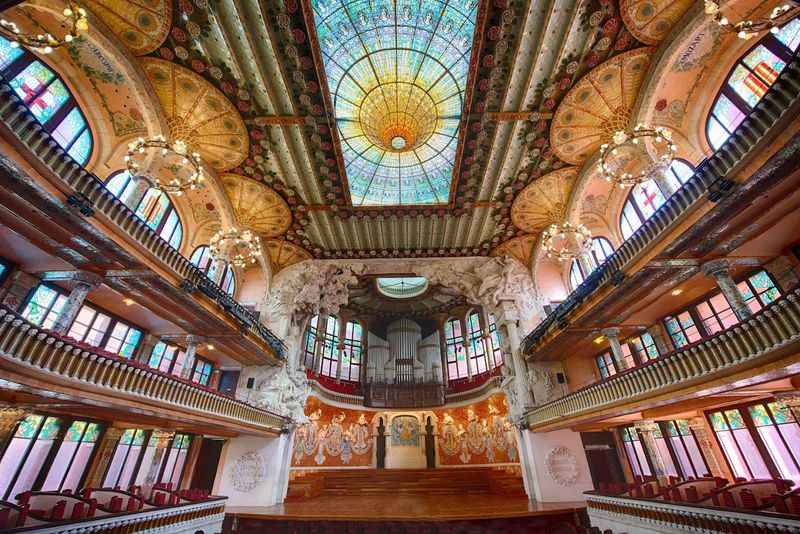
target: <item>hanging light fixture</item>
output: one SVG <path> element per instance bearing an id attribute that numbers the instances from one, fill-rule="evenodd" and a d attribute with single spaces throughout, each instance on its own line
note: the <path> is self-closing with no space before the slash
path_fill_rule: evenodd
<path id="1" fill-rule="evenodd" d="M 739 22 L 733 23 L 726 17 L 722 13 L 720 7 L 719 0 L 705 0 L 704 5 L 706 14 L 711 16 L 715 23 L 722 28 L 736 32 L 737 36 L 742 39 L 748 40 L 762 32 L 768 30 L 773 33 L 777 33 L 782 21 L 790 19 L 800 14 L 800 7 L 792 3 L 788 3 L 775 7 L 767 17 L 753 20 L 743 20 Z"/>
<path id="2" fill-rule="evenodd" d="M 67 6 L 63 11 L 68 29 L 66 34 L 60 39 L 48 33 L 33 35 L 23 34 L 16 23 L 0 18 L 0 35 L 9 40 L 11 48 L 25 47 L 44 54 L 51 54 L 54 49 L 70 43 L 79 37 L 82 32 L 88 31 L 88 20 L 86 10 L 73 2 L 68 2 Z"/>
<path id="3" fill-rule="evenodd" d="M 639 124 L 629 131 L 621 130 L 613 134 L 611 142 L 601 145 L 598 166 L 598 170 L 602 178 L 621 187 L 631 187 L 646 181 L 658 174 L 663 174 L 669 167 L 673 161 L 677 147 L 672 141 L 672 133 L 669 129 L 661 127 L 650 127 Z M 639 165 L 639 169 L 625 170 L 628 166 L 621 161 L 627 154 L 629 161 Z M 632 152 L 638 152 L 639 156 L 635 158 L 630 158 Z M 611 162 L 619 160 L 616 165 Z"/>
<path id="4" fill-rule="evenodd" d="M 592 234 L 584 225 L 580 224 L 575 225 L 568 222 L 552 224 L 543 231 L 543 235 L 542 248 L 548 258 L 554 258 L 560 261 L 570 261 L 576 258 L 582 254 L 590 252 L 591 246 Z"/>
<path id="5" fill-rule="evenodd" d="M 177 140 L 169 142 L 164 136 L 160 135 L 148 139 L 140 138 L 128 145 L 128 150 L 124 158 L 129 173 L 136 178 L 144 178 L 151 182 L 152 187 L 179 196 L 185 191 L 198 189 L 205 186 L 205 181 L 199 153 L 190 151 L 186 142 L 182 140 Z M 142 176 L 140 166 L 136 160 L 151 150 L 159 152 L 162 158 L 177 158 L 182 165 L 174 174 L 173 178 L 163 181 L 157 177 L 151 179 Z M 189 172 L 185 176 L 181 174 Z"/>
<path id="6" fill-rule="evenodd" d="M 211 256 L 214 260 L 227 262 L 229 264 L 242 268 L 255 264 L 261 254 L 261 247 L 259 239 L 254 233 L 248 230 L 241 230 L 233 228 L 229 230 L 220 230 L 211 237 L 209 243 L 209 251 Z"/>

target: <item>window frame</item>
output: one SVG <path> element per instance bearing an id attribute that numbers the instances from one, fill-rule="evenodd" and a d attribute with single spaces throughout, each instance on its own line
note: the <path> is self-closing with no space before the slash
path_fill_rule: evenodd
<path id="1" fill-rule="evenodd" d="M 673 460 L 673 463 L 684 479 L 688 479 L 688 477 L 703 477 L 711 472 L 707 461 L 693 428 L 687 423 L 689 434 L 694 441 L 703 463 L 701 472 L 695 464 L 695 460 L 690 452 L 686 442 L 687 437 L 681 433 L 677 418 L 673 420 L 659 421 L 658 423 Z M 677 438 L 681 446 L 686 457 L 689 461 L 694 473 L 686 473 L 683 464 L 680 462 L 678 453 L 675 450 L 675 444 L 672 438 Z M 674 426 L 676 435 L 672 436 L 667 428 L 670 423 Z"/>
<path id="2" fill-rule="evenodd" d="M 491 367 L 488 364 L 486 347 L 484 341 L 483 331 L 481 325 L 482 321 L 478 310 L 470 310 L 465 317 L 465 323 L 467 327 L 467 342 L 470 349 L 469 357 L 472 363 L 473 376 L 482 375 L 490 371 Z M 481 359 L 483 362 L 483 370 L 480 370 L 480 366 Z M 476 324 L 472 324 L 474 316 Z"/>
<path id="3" fill-rule="evenodd" d="M 339 365 L 339 345 L 341 342 L 341 333 L 339 330 L 339 317 L 335 315 L 327 315 L 326 320 L 326 327 L 323 333 L 322 342 L 319 375 L 326 376 L 336 379 L 337 377 Z"/>
<path id="4" fill-rule="evenodd" d="M 456 380 L 469 377 L 469 367 L 467 363 L 468 354 L 466 354 L 465 337 L 463 332 L 461 319 L 457 317 L 449 317 L 442 326 L 444 335 L 447 369 L 446 369 L 448 380 Z M 458 361 L 459 351 L 459 347 L 464 354 L 464 368 L 463 375 L 459 368 Z M 447 325 L 452 323 L 457 325 L 458 329 L 458 335 L 455 329 L 450 329 L 454 332 L 452 336 L 448 336 Z M 450 370 L 451 364 L 455 369 L 455 376 L 450 375 Z M 451 360 L 451 347 L 453 348 Z"/>
<path id="5" fill-rule="evenodd" d="M 228 262 L 215 259 L 211 257 L 209 244 L 201 244 L 194 249 L 189 257 L 189 261 L 202 272 L 207 278 L 213 282 L 212 273 L 214 276 L 221 263 L 223 271 L 219 278 L 218 284 L 221 289 L 230 296 L 234 295 L 236 288 L 236 280 L 234 270 Z M 199 251 L 199 256 L 196 263 L 195 258 Z M 204 259 L 206 260 L 205 265 L 201 265 Z"/>
<path id="6" fill-rule="evenodd" d="M 314 372 L 314 361 L 316 357 L 318 342 L 319 344 L 319 315 L 317 314 L 310 318 L 305 330 L 303 343 L 304 363 L 305 368 Z"/>
<path id="7" fill-rule="evenodd" d="M 131 484 L 137 480 L 142 459 L 145 453 L 152 435 L 152 429 L 147 429 L 134 427 L 125 428 L 115 444 L 113 453 L 110 455 L 108 463 L 105 468 L 104 474 L 102 478 L 102 486 L 111 488 L 120 487 L 122 491 L 127 491 Z M 132 429 L 134 432 L 130 444 L 126 444 L 127 449 L 124 457 L 121 463 L 120 469 L 116 476 L 116 481 L 110 485 L 105 484 L 107 480 L 119 447 L 124 444 L 120 444 L 126 431 Z M 135 464 L 127 484 L 123 487 L 119 483 L 123 473 L 133 446 L 133 441 L 140 430 L 144 436 L 135 460 Z"/>
<path id="8" fill-rule="evenodd" d="M 133 359 L 135 358 L 144 338 L 145 334 L 144 330 L 140 327 L 120 318 L 120 317 L 97 306 L 90 302 L 85 301 L 81 307 L 70 325 L 67 335 L 80 342 L 120 356 L 127 359 Z M 94 315 L 91 323 L 84 334 L 82 339 L 77 339 L 70 335 L 80 315 L 85 307 L 94 311 Z M 104 315 L 109 318 L 109 322 L 103 333 L 99 345 L 94 345 L 85 341 L 87 337 L 92 330 L 97 318 L 100 314 Z M 112 351 L 107 348 L 109 342 L 112 334 L 119 324 L 127 328 L 125 336 L 122 340 L 118 351 Z M 125 345 L 125 341 L 128 335 L 133 330 L 138 331 L 140 335 L 129 357 L 124 356 L 119 352 Z"/>
<path id="9" fill-rule="evenodd" d="M 343 351 L 349 351 L 349 373 L 348 377 L 340 376 L 340 380 L 348 382 L 360 382 L 362 356 L 363 354 L 363 338 L 365 330 L 359 321 L 349 320 L 345 324 L 344 336 L 340 336 L 343 347 Z M 358 326 L 361 336 L 356 339 L 355 334 L 357 329 L 354 327 L 350 330 L 350 324 Z M 351 338 L 350 332 L 354 333 Z M 341 361 L 338 366 L 342 367 Z"/>
<path id="10" fill-rule="evenodd" d="M 196 355 L 190 376 L 190 381 L 203 386 L 209 386 L 214 369 L 214 363 L 207 359 Z M 208 369 L 207 374 L 198 368 L 202 365 L 204 369 Z M 205 382 L 198 380 L 198 372 L 200 380 L 205 377 Z"/>
<path id="11" fill-rule="evenodd" d="M 181 369 L 181 373 L 185 364 L 185 360 L 187 353 L 187 349 L 177 344 L 161 340 L 158 340 L 151 350 L 150 354 L 148 357 L 147 365 L 151 368 L 170 375 L 173 376 L 179 376 L 181 375 L 174 372 L 176 362 L 181 360 L 180 355 L 183 354 Z M 164 352 L 159 356 L 158 365 L 154 366 L 152 364 L 152 354 L 160 344 L 166 345 L 165 346 Z M 169 364 L 168 370 L 161 370 L 161 363 L 163 362 L 164 356 L 170 348 L 176 349 L 171 353 L 172 357 Z"/>

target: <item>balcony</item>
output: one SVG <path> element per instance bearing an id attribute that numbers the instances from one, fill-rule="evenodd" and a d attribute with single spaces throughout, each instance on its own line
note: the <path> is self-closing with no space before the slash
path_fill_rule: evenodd
<path id="1" fill-rule="evenodd" d="M 114 408 L 156 413 L 173 412 L 171 416 L 213 425 L 224 430 L 273 435 L 279 433 L 289 422 L 286 418 L 237 400 L 211 389 L 153 369 L 142 363 L 130 360 L 66 338 L 35 326 L 7 308 L 0 308 L 0 364 L 5 378 L 26 385 L 39 388 L 44 385 L 53 391 L 72 396 L 78 400 L 109 404 Z"/>
<path id="2" fill-rule="evenodd" d="M 590 306 L 598 307 L 601 300 L 626 289 L 622 284 L 645 291 L 640 281 L 634 280 L 631 272 L 650 249 L 680 222 L 707 200 L 720 203 L 734 188 L 736 175 L 743 163 L 757 153 L 764 141 L 781 129 L 779 121 L 796 117 L 791 111 L 800 103 L 800 59 L 796 55 L 763 98 L 724 145 L 716 152 L 698 166 L 693 177 L 658 210 L 597 269 L 530 333 L 522 341 L 522 351 L 529 356 L 534 355 L 561 335 L 568 327 L 587 315 Z M 695 235 L 703 235 L 711 239 L 710 229 L 696 223 L 692 230 Z M 670 247 L 670 257 L 674 258 L 687 243 L 684 238 L 678 245 Z M 712 217 L 706 222 L 712 227 L 718 227 L 723 223 L 717 218 Z M 726 208 L 730 218 L 737 213 L 740 207 Z M 753 187 L 742 194 L 757 195 Z M 562 339 L 561 343 L 568 343 L 572 340 Z"/>
<path id="3" fill-rule="evenodd" d="M 795 289 L 748 319 L 722 332 L 640 366 L 635 367 L 531 410 L 526 415 L 528 424 L 532 430 L 549 430 L 574 424 L 576 420 L 612 414 L 621 415 L 628 406 L 636 405 L 630 411 L 641 410 L 645 402 L 664 404 L 681 400 L 681 395 L 687 397 L 700 395 L 704 392 L 688 389 L 702 384 L 705 392 L 720 387 L 735 387 L 736 374 L 755 371 L 769 379 L 800 372 L 800 364 L 796 356 L 800 346 L 800 289 Z M 791 361 L 775 363 L 788 356 Z"/>
<path id="4" fill-rule="evenodd" d="M 108 222 L 120 229 L 120 234 L 135 242 L 146 254 L 156 259 L 176 282 L 173 286 L 166 278 L 153 283 L 152 292 L 169 294 L 173 299 L 186 299 L 187 294 L 201 294 L 215 305 L 217 313 L 225 317 L 236 328 L 227 327 L 234 335 L 245 334 L 258 341 L 257 345 L 232 348 L 233 352 L 252 352 L 259 348 L 279 360 L 285 359 L 286 347 L 280 339 L 259 321 L 258 316 L 238 303 L 149 227 L 130 209 L 106 189 L 104 183 L 75 162 L 41 126 L 7 83 L 0 79 L 0 129 L 5 130 L 4 134 L 42 175 L 56 177 L 60 183 L 55 184 L 67 198 L 64 204 L 7 161 L 3 161 L 0 170 L 4 187 L 42 211 L 51 214 L 61 211 L 69 222 L 61 225 L 60 233 L 78 228 L 84 239 L 65 243 L 62 247 L 77 249 L 61 257 L 72 263 L 79 258 L 95 259 L 106 269 L 110 287 L 122 292 L 141 291 L 141 280 L 160 276 L 149 269 L 97 229 L 78 218 L 96 218 L 102 223 Z M 20 205 L 18 214 L 21 223 L 35 224 L 31 211 Z M 196 303 L 193 314 L 200 322 L 209 311 Z M 35 228 L 39 232 L 48 234 L 47 228 Z M 50 224 L 58 221 L 44 219 Z M 61 236 L 52 236 L 53 241 Z"/>

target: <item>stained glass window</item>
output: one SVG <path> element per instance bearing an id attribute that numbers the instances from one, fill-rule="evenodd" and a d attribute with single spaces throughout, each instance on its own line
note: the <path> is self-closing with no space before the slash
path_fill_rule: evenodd
<path id="1" fill-rule="evenodd" d="M 748 410 L 758 433 L 781 477 L 790 480 L 794 480 L 796 484 L 800 483 L 800 427 L 794 418 L 790 410 L 776 402 L 764 403 L 749 405 Z"/>
<path id="2" fill-rule="evenodd" d="M 662 191 L 656 181 L 652 179 L 634 186 L 631 190 L 623 206 L 620 218 L 620 228 L 624 239 L 628 239 L 637 230 L 666 202 L 668 196 L 666 191 Z M 674 160 L 665 174 L 665 178 L 672 190 L 677 190 L 693 176 L 694 168 L 683 160 Z"/>
<path id="3" fill-rule="evenodd" d="M 50 465 L 47 476 L 42 486 L 41 491 L 62 491 L 66 490 L 75 491 L 79 487 L 84 474 L 87 468 L 99 434 L 100 428 L 98 424 L 85 421 L 73 421 L 67 430 L 52 464 Z"/>
<path id="4" fill-rule="evenodd" d="M 747 479 L 760 478 L 771 478 L 770 472 L 750 432 L 745 424 L 742 414 L 739 409 L 730 409 L 709 414 L 709 419 L 728 463 L 735 476 Z"/>
<path id="5" fill-rule="evenodd" d="M 697 304 L 696 309 L 701 320 L 705 331 L 709 335 L 711 335 L 728 328 L 738 323 L 738 319 L 726 298 L 722 293 L 716 293 L 711 297 Z"/>
<path id="6" fill-rule="evenodd" d="M 135 214 L 174 248 L 179 250 L 182 240 L 182 225 L 176 209 L 168 197 L 164 192 L 151 188 L 147 189 L 139 188 L 127 171 L 120 171 L 111 175 L 106 181 L 106 186 L 109 191 L 135 212 Z"/>
<path id="7" fill-rule="evenodd" d="M 745 280 L 736 285 L 752 312 L 757 312 L 765 306 L 775 301 L 781 296 L 781 292 L 777 287 L 772 279 L 766 271 L 761 270 L 752 275 Z"/>
<path id="8" fill-rule="evenodd" d="M 407 0 L 311 0 L 329 89 L 332 96 L 352 203 L 357 206 L 437 204 L 448 202 L 455 158 L 459 123 L 462 111 L 478 4 L 477 0 L 433 0 L 426 2 Z"/>
<path id="9" fill-rule="evenodd" d="M 350 320 L 345 326 L 344 347 L 341 356 L 341 368 L 340 379 L 350 381 L 359 381 L 362 351 L 362 326 L 358 323 Z"/>
<path id="10" fill-rule="evenodd" d="M 623 441 L 623 445 L 630 465 L 633 472 L 634 476 L 651 476 L 652 472 L 650 466 L 647 455 L 640 439 L 638 433 L 634 427 L 622 427 L 621 432 Z"/>
<path id="11" fill-rule="evenodd" d="M 89 305 L 83 305 L 79 311 L 68 332 L 68 336 L 78 341 L 94 346 L 101 346 L 106 350 L 128 358 L 132 356 L 142 336 L 142 331 L 107 314 L 101 312 Z"/>
<path id="12" fill-rule="evenodd" d="M 765 94 L 778 77 L 800 44 L 800 19 L 793 19 L 781 28 L 776 34 L 768 33 L 736 64 L 721 90 L 712 108 L 707 125 L 707 135 L 709 143 L 715 150 L 721 147 L 728 138 Z"/>
<path id="13" fill-rule="evenodd" d="M 595 361 L 602 380 L 614 375 L 617 373 L 616 367 L 611 354 L 607 352 L 600 355 L 596 356 Z"/>
<path id="14" fill-rule="evenodd" d="M 177 346 L 169 344 L 159 340 L 152 349 L 149 361 L 149 366 L 163 372 L 172 374 L 179 375 L 183 367 L 183 361 L 185 358 L 185 352 Z"/>
<path id="15" fill-rule="evenodd" d="M 210 362 L 200 358 L 196 358 L 194 369 L 192 376 L 192 381 L 199 384 L 206 386 L 209 384 L 210 379 L 213 368 L 213 364 Z"/>
<path id="16" fill-rule="evenodd" d="M 469 376 L 466 358 L 466 351 L 464 345 L 464 339 L 461 326 L 461 321 L 456 318 L 451 318 L 446 322 L 444 327 L 447 358 L 447 370 L 449 379 L 463 378 Z"/>
<path id="17" fill-rule="evenodd" d="M 494 314 L 489 313 L 489 339 L 491 347 L 491 351 L 493 356 L 492 367 L 495 367 L 503 365 L 503 359 L 501 341 Z"/>
<path id="18" fill-rule="evenodd" d="M 22 316 L 29 321 L 37 325 L 47 329 L 51 329 L 67 301 L 67 297 L 58 291 L 44 284 L 40 284 L 34 291 L 23 309 Z"/>
<path id="19" fill-rule="evenodd" d="M 321 357 L 322 355 L 320 374 L 336 378 L 338 370 L 338 361 L 339 329 L 339 321 L 337 317 L 333 315 L 328 315 L 325 330 L 322 340 Z"/>
<path id="20" fill-rule="evenodd" d="M 123 490 L 127 491 L 135 477 L 136 472 L 146 439 L 149 439 L 150 432 L 142 429 L 126 429 L 120 437 L 111 460 L 109 464 L 104 478 L 103 487 L 118 487 Z"/>
<path id="21" fill-rule="evenodd" d="M 655 341 L 650 333 L 645 332 L 628 340 L 628 342 L 634 346 L 640 357 L 643 362 L 658 358 L 660 355 Z"/>
<path id="22" fill-rule="evenodd" d="M 680 420 L 666 421 L 661 424 L 666 430 L 668 441 L 674 454 L 677 459 L 683 478 L 704 476 L 709 472 L 705 460 L 687 420 Z"/>
<path id="23" fill-rule="evenodd" d="M 592 246 L 588 256 L 589 260 L 588 262 L 592 270 L 589 272 L 584 272 L 584 267 L 577 259 L 572 261 L 570 269 L 570 283 L 573 290 L 583 282 L 586 277 L 599 266 L 603 264 L 613 253 L 614 249 L 610 242 L 607 238 L 600 236 L 592 238 Z"/>
<path id="24" fill-rule="evenodd" d="M 695 324 L 694 320 L 689 311 L 685 311 L 674 315 L 667 316 L 664 320 L 664 324 L 671 338 L 675 348 L 680 348 L 701 339 L 702 335 Z"/>
<path id="25" fill-rule="evenodd" d="M 176 434 L 173 438 L 168 452 L 166 456 L 166 460 L 160 477 L 159 482 L 170 484 L 173 489 L 178 488 L 182 478 L 189 447 L 191 440 L 191 436 L 184 434 Z"/>
<path id="26" fill-rule="evenodd" d="M 311 318 L 305 332 L 303 348 L 304 352 L 304 365 L 306 369 L 313 370 L 313 366 L 317 347 L 317 327 L 319 319 L 319 315 L 316 315 Z"/>
<path id="27" fill-rule="evenodd" d="M 376 281 L 377 288 L 382 294 L 391 298 L 398 298 L 398 299 L 415 297 L 421 294 L 427 289 L 428 285 L 427 279 L 423 277 L 378 277 Z"/>
<path id="28" fill-rule="evenodd" d="M 228 295 L 233 295 L 235 288 L 235 277 L 232 269 L 229 264 L 223 261 L 217 261 L 211 257 L 210 250 L 207 245 L 201 245 L 194 250 L 190 258 L 191 263 L 198 267 L 207 277 L 218 284 Z M 222 272 L 219 271 L 221 265 Z"/>
<path id="29" fill-rule="evenodd" d="M 466 321 L 467 327 L 469 348 L 473 374 L 481 374 L 488 370 L 486 359 L 486 349 L 481 328 L 479 315 L 476 311 L 469 314 Z"/>
<path id="30" fill-rule="evenodd" d="M 88 161 L 93 145 L 92 135 L 84 116 L 67 87 L 50 68 L 29 52 L 21 48 L 13 48 L 8 40 L 0 37 L 0 72 L 15 92 L 23 101 L 33 115 L 53 137 L 59 145 L 65 149 L 72 158 L 82 165 Z"/>
<path id="31" fill-rule="evenodd" d="M 8 443 L 0 461 L 0 500 L 14 500 L 19 493 L 33 489 L 40 472 L 45 468 L 49 453 L 59 437 L 63 423 L 59 418 L 37 415 L 30 415 L 23 419 L 18 425 L 13 437 Z"/>

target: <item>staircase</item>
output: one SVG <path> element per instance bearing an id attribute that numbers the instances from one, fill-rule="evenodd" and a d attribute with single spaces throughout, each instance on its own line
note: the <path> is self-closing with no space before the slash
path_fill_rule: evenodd
<path id="1" fill-rule="evenodd" d="M 364 469 L 329 470 L 306 473 L 296 472 L 294 478 L 290 481 L 286 502 L 294 502 L 321 496 L 352 496 L 441 495 L 481 495 L 494 494 L 525 497 L 525 493 L 520 475 L 509 470 L 488 468 L 401 469 L 390 470 Z"/>

